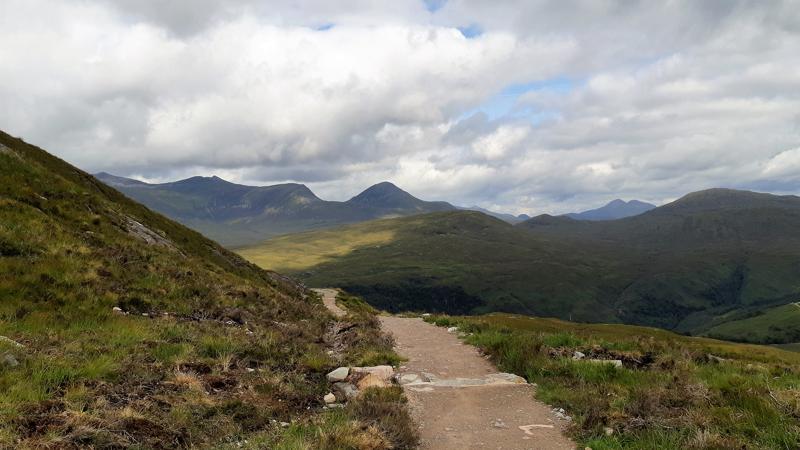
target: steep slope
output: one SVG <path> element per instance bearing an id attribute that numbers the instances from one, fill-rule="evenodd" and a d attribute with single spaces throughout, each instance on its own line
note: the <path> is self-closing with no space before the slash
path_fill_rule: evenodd
<path id="1" fill-rule="evenodd" d="M 325 333 L 333 320 L 316 297 L 291 279 L 260 269 L 191 230 L 143 207 L 87 174 L 33 146 L 0 132 L 0 346 L 0 448 L 208 448 L 255 439 L 268 449 L 279 443 L 284 433 L 278 422 L 300 420 L 321 413 L 321 396 L 328 390 L 323 374 L 340 362 L 328 355 Z M 366 322 L 352 329 L 359 336 L 368 336 L 370 327 Z M 340 415 L 347 433 L 363 433 Z M 341 358 L 346 361 L 350 346 L 343 341 Z"/>
<path id="2" fill-rule="evenodd" d="M 234 247 L 256 243 L 276 235 L 363 221 L 383 217 L 400 216 L 455 209 L 445 202 L 428 202 L 420 200 L 386 182 L 371 187 L 347 202 L 326 201 L 319 198 L 305 185 L 292 183 L 259 187 L 248 186 L 231 183 L 216 177 L 195 177 L 175 182 L 159 184 L 149 184 L 100 172 L 98 178 L 136 200 L 228 246 Z"/>
<path id="3" fill-rule="evenodd" d="M 577 220 L 597 221 L 612 220 L 635 216 L 647 212 L 657 207 L 652 204 L 635 200 L 627 201 L 617 199 L 610 202 L 602 207 L 577 213 L 566 214 L 567 217 Z"/>
<path id="4" fill-rule="evenodd" d="M 243 251 L 243 255 L 264 267 L 289 269 L 313 284 L 339 282 L 380 306 L 396 310 L 413 309 L 465 313 L 501 311 L 594 322 L 601 321 L 649 325 L 701 335 L 719 324 L 797 300 L 800 290 L 800 198 L 730 191 L 700 192 L 638 216 L 612 221 L 579 221 L 566 217 L 538 216 L 514 227 L 478 213 L 457 212 L 366 223 L 319 233 L 293 235 Z M 332 244 L 339 251 L 319 256 L 325 244 Z"/>

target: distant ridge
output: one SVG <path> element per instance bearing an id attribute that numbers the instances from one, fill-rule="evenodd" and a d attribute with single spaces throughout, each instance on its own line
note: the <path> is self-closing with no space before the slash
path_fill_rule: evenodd
<path id="1" fill-rule="evenodd" d="M 277 235 L 315 229 L 385 217 L 396 217 L 434 212 L 456 210 L 447 202 L 427 202 L 419 199 L 389 182 L 382 182 L 372 186 L 345 202 L 321 200 L 304 184 L 290 183 L 267 186 L 249 186 L 229 182 L 217 176 L 205 177 L 197 176 L 174 182 L 151 184 L 102 172 L 95 175 L 98 179 L 151 208 L 198 231 L 227 246 L 236 247 L 256 243 Z"/>
<path id="2" fill-rule="evenodd" d="M 478 206 L 473 206 L 469 207 L 458 207 L 462 210 L 475 211 L 480 212 L 485 214 L 505 221 L 509 223 L 515 224 L 531 218 L 526 214 L 521 214 L 516 216 L 512 214 L 508 213 L 504 213 L 492 211 Z"/>
<path id="3" fill-rule="evenodd" d="M 602 207 L 578 213 L 574 213 L 566 214 L 565 216 L 578 220 L 594 221 L 613 220 L 634 216 L 641 214 L 656 208 L 656 205 L 637 200 L 625 201 L 620 199 L 616 199 Z"/>

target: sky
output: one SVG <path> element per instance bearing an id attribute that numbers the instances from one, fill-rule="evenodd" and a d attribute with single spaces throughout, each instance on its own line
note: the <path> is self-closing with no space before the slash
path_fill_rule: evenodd
<path id="1" fill-rule="evenodd" d="M 269 0 L 2 0 L 0 8 L 0 129 L 40 146 L 88 172 L 104 171 L 154 182 L 213 175 L 244 184 L 264 185 L 290 181 L 304 183 L 324 199 L 343 200 L 378 182 L 388 180 L 419 197 L 516 213 L 562 213 L 596 207 L 618 197 L 664 203 L 689 192 L 712 187 L 729 187 L 781 193 L 800 193 L 800 9 L 796 1 L 478 0 Z"/>

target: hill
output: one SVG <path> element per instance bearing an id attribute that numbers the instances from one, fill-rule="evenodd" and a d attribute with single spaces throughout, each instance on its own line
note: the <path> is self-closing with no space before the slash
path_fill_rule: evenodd
<path id="1" fill-rule="evenodd" d="M 612 221 L 579 221 L 566 217 L 538 216 L 516 226 L 473 212 L 452 212 L 364 223 L 322 232 L 291 235 L 242 251 L 242 255 L 263 267 L 288 269 L 312 284 L 338 283 L 389 310 L 425 310 L 463 314 L 499 311 L 591 322 L 617 322 L 661 327 L 683 333 L 702 334 L 727 321 L 798 300 L 800 294 L 800 199 L 737 191 L 714 190 L 689 195 L 677 201 L 638 216 Z M 746 334 L 727 337 L 747 340 Z"/>
<path id="2" fill-rule="evenodd" d="M 292 183 L 258 187 L 234 184 L 217 177 L 196 177 L 174 182 L 159 184 L 151 184 L 99 172 L 97 178 L 156 211 L 182 223 L 227 246 L 234 247 L 257 243 L 272 236 L 369 220 L 384 217 L 393 217 L 456 209 L 446 202 L 428 202 L 416 198 L 391 183 L 385 182 L 374 185 L 346 202 L 326 201 L 319 198 L 305 185 Z"/>
<path id="3" fill-rule="evenodd" d="M 638 215 L 656 208 L 656 205 L 636 200 L 627 201 L 617 199 L 610 202 L 602 207 L 578 213 L 574 213 L 566 214 L 567 217 L 578 220 L 600 221 L 607 220 L 614 220 Z"/>
<path id="4" fill-rule="evenodd" d="M 334 339 L 326 332 L 335 322 L 316 296 L 292 279 L 259 268 L 191 230 L 139 205 L 105 184 L 40 149 L 0 132 L 0 391 L 0 448 L 238 448 L 249 441 L 252 448 L 344 448 L 361 439 L 368 439 L 380 448 L 395 448 L 383 426 L 349 406 L 332 415 L 322 410 L 322 396 L 330 389 L 323 375 L 337 365 L 395 360 L 386 337 L 379 334 L 373 318 L 350 317 L 352 328 Z M 338 431 L 322 445 L 320 441 L 333 426 Z M 192 190 L 195 183 L 188 180 L 179 187 Z M 281 427 L 280 422 L 295 423 L 289 428 Z M 287 438 L 297 446 L 282 446 Z"/>
<path id="5" fill-rule="evenodd" d="M 485 214 L 505 221 L 509 223 L 514 224 L 530 219 L 530 217 L 526 214 L 515 215 L 508 213 L 504 213 L 492 211 L 487 209 L 476 206 L 469 207 L 458 207 L 462 210 L 475 211 L 481 212 Z"/>

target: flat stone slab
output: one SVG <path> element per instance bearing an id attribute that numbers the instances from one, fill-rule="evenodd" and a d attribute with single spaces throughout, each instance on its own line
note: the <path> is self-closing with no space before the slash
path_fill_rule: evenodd
<path id="1" fill-rule="evenodd" d="M 446 379 L 430 377 L 426 373 L 422 376 L 411 373 L 405 373 L 400 376 L 399 381 L 401 385 L 413 387 L 451 387 L 456 388 L 493 385 L 513 385 L 528 384 L 525 379 L 516 375 L 507 373 L 496 373 L 488 374 L 481 378 L 463 378 L 459 377 Z M 429 381 L 425 381 L 426 377 Z"/>

